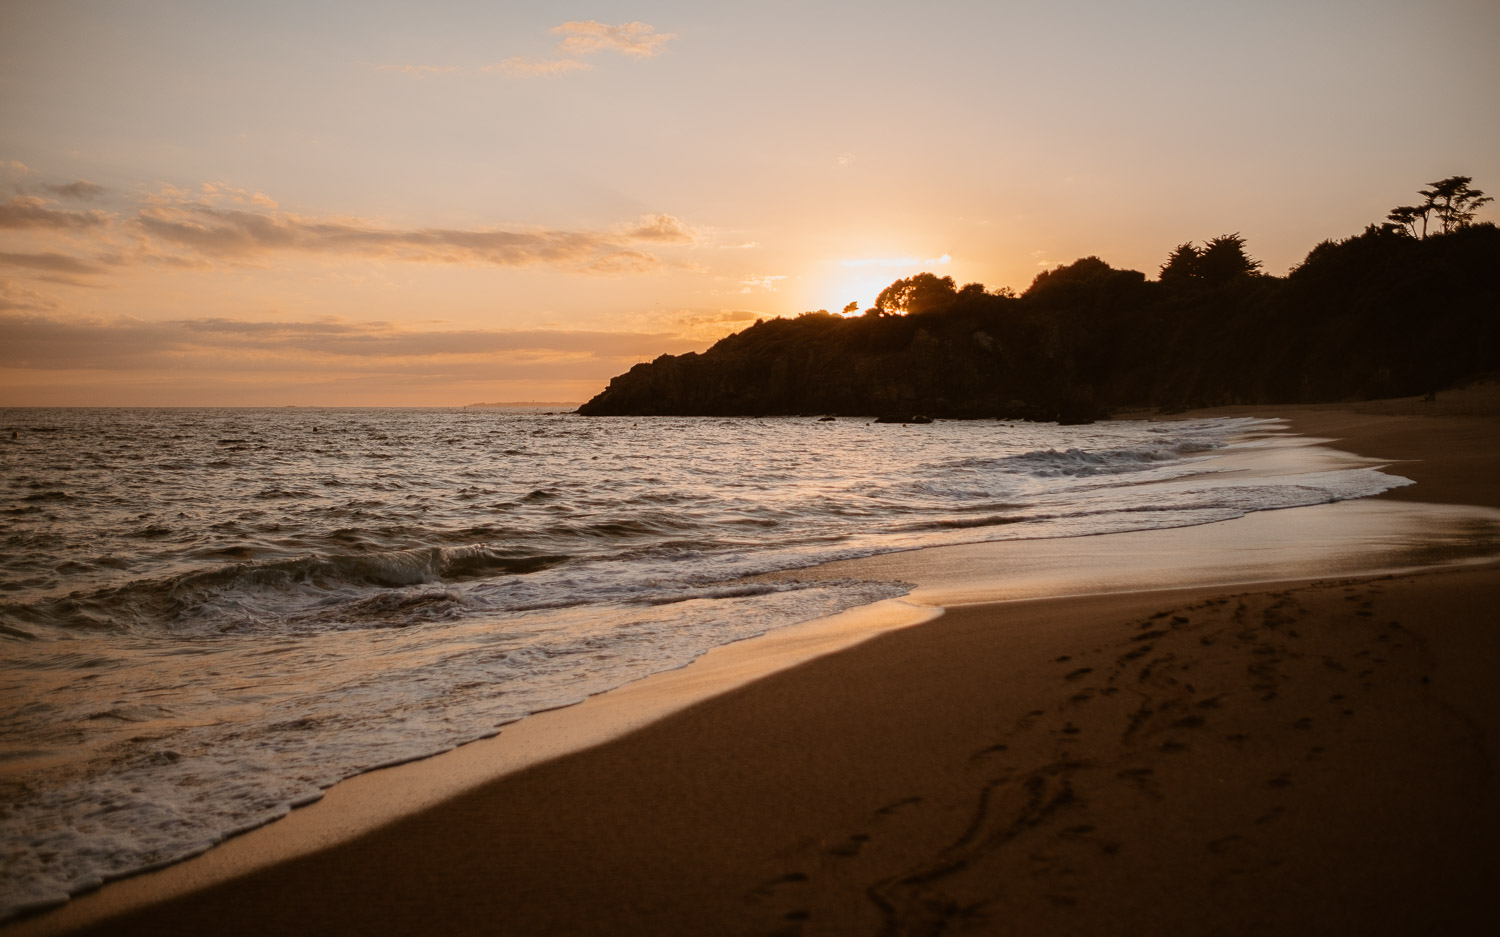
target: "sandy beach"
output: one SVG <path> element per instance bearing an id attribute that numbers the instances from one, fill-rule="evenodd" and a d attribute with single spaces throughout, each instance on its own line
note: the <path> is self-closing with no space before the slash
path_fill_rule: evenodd
<path id="1" fill-rule="evenodd" d="M 1499 754 L 1500 564 L 1478 560 L 1425 571 L 1350 575 L 1312 565 L 1269 582 L 1171 587 L 962 605 L 944 569 L 999 555 L 946 547 L 846 564 L 924 585 L 944 614 L 756 680 L 605 742 L 507 774 L 414 811 L 376 829 L 185 894 L 139 876 L 45 914 L 0 927 L 4 934 L 943 934 L 1415 934 L 1494 930 L 1500 814 L 1495 768 Z M 1417 483 L 1381 497 L 1405 505 L 1500 505 L 1500 392 L 1492 385 L 1420 399 L 1327 406 L 1229 408 L 1195 413 L 1286 418 L 1296 432 L 1381 461 Z M 110 895 L 131 888 L 147 902 L 114 917 Z M 1230 522 L 1190 533 L 1151 532 L 1131 537 L 1222 537 Z"/>

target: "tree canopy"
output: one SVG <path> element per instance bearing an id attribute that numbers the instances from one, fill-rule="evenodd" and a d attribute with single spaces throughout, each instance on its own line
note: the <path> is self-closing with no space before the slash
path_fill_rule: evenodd
<path id="1" fill-rule="evenodd" d="M 952 276 L 938 277 L 932 273 L 922 272 L 911 277 L 895 281 L 878 295 L 873 307 L 885 314 L 900 314 L 919 315 L 940 312 L 951 306 L 956 298 L 957 286 Z"/>
<path id="2" fill-rule="evenodd" d="M 1161 266 L 1159 279 L 1165 284 L 1180 288 L 1193 286 L 1220 287 L 1233 281 L 1238 277 L 1256 274 L 1261 266 L 1260 262 L 1251 258 L 1246 251 L 1246 240 L 1237 232 L 1212 238 L 1200 249 L 1190 242 L 1179 245 L 1170 253 L 1166 262 Z"/>
<path id="3" fill-rule="evenodd" d="M 1418 190 L 1424 200 L 1421 204 L 1400 206 L 1391 210 L 1387 217 L 1398 229 L 1418 238 L 1426 238 L 1429 228 L 1429 218 L 1435 216 L 1442 233 L 1447 234 L 1471 224 L 1478 208 L 1494 200 L 1479 190 L 1471 187 L 1472 176 L 1452 176 L 1428 184 L 1429 188 Z"/>
<path id="4" fill-rule="evenodd" d="M 1462 176 L 1429 184 L 1422 203 L 1393 223 L 1371 224 L 1359 235 L 1320 243 L 1286 277 L 1264 274 L 1239 232 L 1179 245 L 1170 251 L 1155 281 L 1092 256 L 1042 272 L 1020 296 L 925 272 L 893 282 L 862 317 L 817 312 L 763 321 L 719 341 L 704 354 L 666 355 L 623 374 L 579 411 L 586 414 L 853 414 L 1083 421 L 1116 408 L 1329 401 L 1426 393 L 1475 376 L 1500 373 L 1500 295 L 1500 227 L 1473 220 L 1489 199 Z"/>

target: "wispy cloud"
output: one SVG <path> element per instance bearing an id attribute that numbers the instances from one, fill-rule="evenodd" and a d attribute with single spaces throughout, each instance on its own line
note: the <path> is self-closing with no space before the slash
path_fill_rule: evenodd
<path id="1" fill-rule="evenodd" d="M 50 207 L 51 201 L 37 196 L 17 195 L 0 204 L 0 228 L 19 229 L 61 229 L 76 230 L 102 226 L 110 220 L 107 214 L 98 210 L 83 211 L 61 210 Z"/>
<path id="2" fill-rule="evenodd" d="M 560 52 L 569 55 L 589 55 L 601 51 L 608 50 L 639 58 L 652 58 L 661 52 L 662 48 L 675 34 L 656 32 L 653 26 L 639 22 L 610 25 L 591 20 L 587 21 L 570 21 L 553 28 L 551 32 L 565 37 L 558 47 Z"/>
<path id="3" fill-rule="evenodd" d="M 598 230 L 508 226 L 473 228 L 393 226 L 362 218 L 305 215 L 286 210 L 266 194 L 211 181 L 191 190 L 167 186 L 140 198 L 112 198 L 112 211 L 71 209 L 43 196 L 15 193 L 0 205 L 0 263 L 27 277 L 84 286 L 77 280 L 58 277 L 87 277 L 144 263 L 203 268 L 221 264 L 259 263 L 271 255 L 337 255 L 427 263 L 486 264 L 505 267 L 546 266 L 568 271 L 606 275 L 648 272 L 666 266 L 661 250 L 695 246 L 701 238 L 685 221 L 670 214 L 653 213 Z M 25 184 L 31 189 L 65 189 L 79 197 L 95 197 L 95 184 L 81 182 L 62 185 Z"/>
<path id="4" fill-rule="evenodd" d="M 715 311 L 685 311 L 677 316 L 674 323 L 685 335 L 711 340 L 716 340 L 741 325 L 758 319 L 763 314 L 745 310 L 717 310 Z"/>
<path id="5" fill-rule="evenodd" d="M 613 25 L 590 20 L 566 22 L 551 29 L 551 33 L 563 37 L 555 49 L 555 58 L 537 59 L 515 56 L 473 70 L 483 73 L 497 73 L 515 77 L 545 77 L 592 69 L 593 65 L 580 59 L 602 52 L 615 52 L 629 57 L 647 59 L 657 57 L 675 34 L 657 32 L 653 26 L 638 21 Z M 452 65 L 401 64 L 369 64 L 370 68 L 416 78 L 470 71 L 464 67 Z"/>
<path id="6" fill-rule="evenodd" d="M 47 310 L 55 308 L 56 304 L 54 300 L 13 280 L 6 278 L 0 278 L 0 310 Z M 0 323 L 5 323 L 9 317 L 0 316 Z"/>
<path id="7" fill-rule="evenodd" d="M 39 270 L 56 274 L 75 274 L 88 275 L 103 272 L 104 268 L 96 264 L 57 252 L 16 253 L 0 252 L 0 266 L 4 266 Z"/>
<path id="8" fill-rule="evenodd" d="M 0 161 L 0 179 L 12 195 L 35 195 L 40 193 L 56 198 L 87 200 L 99 198 L 107 192 L 105 187 L 89 181 L 80 179 L 67 183 L 46 183 L 38 182 L 39 173 L 19 160 Z"/>
<path id="9" fill-rule="evenodd" d="M 12 301 L 0 280 L 1 307 L 0 328 L 8 338 L 0 349 L 0 367 L 37 370 L 94 370 L 129 371 L 241 365 L 257 372 L 316 366 L 341 370 L 430 369 L 437 360 L 447 368 L 465 361 L 494 370 L 496 358 L 519 361 L 594 362 L 594 367 L 617 367 L 619 361 L 701 347 L 696 341 L 668 333 L 549 330 L 409 330 L 384 322 L 361 323 L 335 319 L 297 322 L 259 322 L 225 318 L 200 318 L 153 322 L 130 318 L 67 317 L 43 311 L 20 294 Z"/>
<path id="10" fill-rule="evenodd" d="M 759 289 L 774 292 L 778 289 L 776 284 L 780 281 L 788 279 L 787 275 L 757 275 L 747 277 L 741 280 L 741 288 L 740 292 L 746 294 L 750 293 L 755 289 Z"/>
<path id="11" fill-rule="evenodd" d="M 683 244 L 691 244 L 696 240 L 693 233 L 679 218 L 662 214 L 651 214 L 642 216 L 639 224 L 633 227 L 626 234 L 632 240 L 650 241 L 662 243 Z"/>
<path id="12" fill-rule="evenodd" d="M 481 227 L 400 226 L 357 217 L 302 214 L 287 209 L 263 193 L 212 181 L 191 189 L 166 186 L 144 195 L 105 192 L 108 210 L 75 210 L 54 199 L 31 194 L 0 195 L 0 310 L 37 311 L 64 308 L 48 285 L 69 289 L 114 287 L 151 267 L 206 271 L 304 261 L 327 261 L 332 269 L 350 270 L 335 260 L 527 268 L 538 267 L 587 276 L 629 276 L 690 267 L 688 251 L 699 247 L 708 235 L 669 213 L 652 213 L 593 229 L 501 225 Z M 46 178 L 26 169 L 28 176 L 7 187 L 32 191 L 67 189 L 81 197 L 93 198 L 92 183 L 43 184 Z M 19 169 L 0 163 L 0 187 Z"/>
<path id="13" fill-rule="evenodd" d="M 522 76 L 543 77 L 575 71 L 592 69 L 592 64 L 574 59 L 538 60 L 529 60 L 514 56 L 492 65 L 482 67 L 481 72 L 497 72 L 513 76 Z"/>
<path id="14" fill-rule="evenodd" d="M 639 241 L 682 243 L 682 239 L 666 237 L 662 216 L 654 216 L 624 234 L 546 229 L 505 230 L 501 229 L 392 228 L 358 220 L 309 218 L 281 211 L 255 211 L 197 203 L 145 206 L 129 224 L 155 242 L 221 260 L 241 260 L 272 252 L 341 253 L 421 262 L 484 263 L 505 266 L 547 265 L 594 273 L 636 272 L 657 267 L 659 258 L 633 245 Z M 680 220 L 670 219 L 671 224 L 685 230 Z"/>
<path id="15" fill-rule="evenodd" d="M 870 266 L 887 267 L 899 267 L 945 265 L 951 262 L 951 255 L 945 253 L 938 257 L 925 259 L 914 257 L 892 258 L 872 258 L 845 260 L 840 261 L 841 265 L 851 267 L 866 267 Z"/>
<path id="16" fill-rule="evenodd" d="M 104 194 L 106 190 L 103 186 L 84 180 L 78 180 L 71 183 L 56 185 L 44 185 L 45 190 L 64 198 L 87 200 L 98 198 Z"/>

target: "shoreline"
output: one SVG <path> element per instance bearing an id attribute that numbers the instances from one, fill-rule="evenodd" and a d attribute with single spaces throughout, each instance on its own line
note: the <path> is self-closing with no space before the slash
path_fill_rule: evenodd
<path id="1" fill-rule="evenodd" d="M 789 887 L 768 889 L 766 895 L 795 892 L 817 892 L 798 900 L 807 907 L 791 907 L 773 921 L 760 913 L 766 909 L 766 901 L 753 902 L 727 884 L 730 879 L 742 882 L 752 871 L 763 869 L 766 850 L 744 849 L 732 863 L 726 859 L 722 868 L 713 869 L 714 879 L 703 865 L 703 851 L 714 852 L 701 837 L 730 811 L 757 817 L 763 822 L 782 814 L 799 818 L 793 826 L 819 840 L 837 827 L 833 822 L 838 804 L 829 804 L 829 793 L 817 794 L 799 788 L 798 771 L 786 764 L 772 765 L 783 782 L 818 808 L 811 810 L 778 798 L 778 794 L 758 787 L 735 796 L 719 798 L 714 809 L 704 807 L 696 814 L 698 826 L 651 811 L 639 802 L 652 796 L 628 797 L 623 807 L 614 792 L 594 790 L 587 796 L 577 793 L 570 799 L 545 787 L 538 787 L 538 778 L 548 778 L 547 784 L 559 784 L 575 792 L 583 790 L 575 786 L 601 773 L 600 763 L 615 763 L 622 759 L 633 765 L 633 771 L 644 776 L 618 781 L 619 786 L 665 799 L 658 804 L 678 804 L 688 811 L 692 796 L 705 796 L 707 792 L 690 782 L 700 764 L 717 758 L 733 765 L 739 755 L 716 747 L 710 731 L 692 728 L 707 718 L 740 720 L 736 737 L 761 736 L 756 741 L 771 762 L 802 758 L 800 770 L 807 770 L 805 758 L 811 756 L 805 747 L 794 746 L 785 755 L 777 754 L 790 730 L 794 736 L 801 730 L 793 725 L 804 718 L 795 713 L 782 711 L 779 717 L 766 715 L 766 706 L 781 705 L 774 702 L 775 689 L 789 682 L 815 712 L 830 701 L 831 692 L 817 687 L 818 681 L 847 682 L 847 677 L 827 677 L 852 666 L 896 667 L 890 680 L 900 681 L 900 661 L 890 661 L 892 654 L 926 654 L 923 646 L 930 637 L 934 642 L 949 640 L 935 637 L 941 631 L 943 634 L 964 634 L 966 642 L 994 654 L 996 643 L 1019 639 L 1014 634 L 1003 641 L 984 625 L 1002 617 L 1018 618 L 1016 628 L 1027 647 L 1062 647 L 1072 653 L 1054 654 L 1053 657 L 1078 657 L 1098 650 L 1072 647 L 1087 632 L 1091 640 L 1105 642 L 1119 636 L 1113 629 L 1122 623 L 1117 620 L 1108 628 L 1098 623 L 1104 619 L 1119 619 L 1127 610 L 1138 616 L 1155 614 L 1159 609 L 1145 611 L 1146 606 L 1201 606 L 1200 613 L 1212 616 L 1220 606 L 1212 604 L 1225 595 L 1252 596 L 1248 603 L 1270 602 L 1268 609 L 1281 599 L 1266 599 L 1281 594 L 1313 596 L 1297 600 L 1322 608 L 1331 590 L 1371 590 L 1372 574 L 1339 579 L 1336 571 L 1337 585 L 1329 585 L 1329 576 L 1299 577 L 1301 584 L 1288 585 L 1276 579 L 1277 584 L 1237 585 L 1218 584 L 1192 588 L 1143 591 L 1139 587 L 1111 593 L 1060 598 L 1017 598 L 1007 603 L 959 608 L 961 597 L 951 591 L 929 590 L 925 604 L 941 604 L 946 609 L 941 618 L 920 628 L 889 632 L 881 637 L 866 641 L 862 635 L 854 648 L 789 668 L 773 667 L 726 693 L 684 708 L 658 710 L 603 737 L 596 736 L 584 741 L 586 747 L 556 759 L 543 755 L 545 760 L 467 791 L 463 785 L 439 787 L 436 797 L 429 788 L 426 800 L 399 800 L 393 805 L 389 797 L 390 770 L 366 774 L 331 788 L 324 803 L 224 844 L 204 856 L 168 869 L 108 884 L 102 891 L 82 896 L 56 910 L 0 925 L 5 933 L 69 933 L 73 928 L 89 926 L 98 914 L 109 913 L 111 907 L 123 911 L 132 905 L 111 904 L 125 889 L 135 892 L 146 908 L 128 920 L 106 925 L 112 932 L 130 932 L 129 927 L 158 933 L 188 932 L 187 924 L 176 930 L 173 922 L 196 920 L 200 926 L 210 918 L 204 917 L 233 911 L 236 916 L 268 899 L 264 888 L 275 887 L 276 901 L 288 900 L 283 895 L 302 894 L 298 901 L 318 903 L 318 882 L 342 881 L 349 892 L 334 890 L 331 910 L 316 911 L 296 902 L 285 913 L 293 916 L 278 919 L 279 925 L 264 917 L 270 910 L 258 911 L 233 927 L 243 927 L 246 934 L 259 927 L 271 930 L 292 920 L 311 921 L 314 915 L 320 921 L 316 929 L 352 928 L 359 914 L 369 913 L 364 906 L 383 907 L 379 893 L 356 887 L 367 871 L 386 876 L 387 889 L 395 888 L 401 874 L 412 872 L 410 864 L 429 860 L 435 843 L 421 838 L 430 833 L 468 829 L 471 824 L 500 823 L 512 843 L 526 841 L 539 851 L 552 879 L 543 882 L 541 872 L 522 868 L 496 851 L 475 856 L 472 849 L 464 853 L 464 862 L 480 861 L 483 866 L 478 873 L 455 867 L 455 859 L 445 854 L 441 869 L 419 875 L 424 884 L 412 898 L 427 916 L 439 915 L 454 922 L 482 920 L 473 916 L 488 909 L 491 914 L 501 913 L 487 904 L 491 899 L 476 900 L 461 889 L 455 892 L 453 882 L 466 881 L 470 886 L 477 886 L 476 875 L 496 883 L 495 890 L 512 893 L 524 883 L 526 888 L 542 889 L 541 894 L 549 896 L 529 911 L 531 924 L 547 933 L 547 927 L 556 925 L 558 933 L 590 932 L 596 925 L 599 932 L 631 932 L 619 918 L 610 919 L 610 912 L 634 907 L 642 901 L 652 902 L 639 932 L 694 932 L 693 922 L 726 920 L 723 915 L 733 915 L 734 924 L 726 932 L 734 931 L 755 919 L 756 926 L 795 927 L 818 933 L 816 923 L 838 918 L 837 914 L 846 913 L 845 921 L 879 926 L 882 905 L 870 892 L 870 882 L 858 887 L 838 876 L 828 879 L 827 887 L 813 888 L 811 883 L 822 880 L 810 871 L 788 872 L 787 875 L 802 875 L 783 884 Z M 1397 412 L 1427 406 L 1411 400 L 1355 405 L 1346 409 L 1315 404 L 1296 408 L 1275 409 L 1276 416 L 1289 419 L 1298 435 L 1352 440 L 1351 449 L 1391 458 L 1426 458 L 1424 463 L 1403 462 L 1391 470 L 1415 478 L 1418 484 L 1379 496 L 1394 501 L 1422 500 L 1424 503 L 1479 504 L 1500 507 L 1494 487 L 1494 411 L 1490 410 L 1492 392 L 1472 415 L 1447 412 L 1462 408 L 1464 397 L 1453 394 L 1458 399 L 1438 402 L 1445 406 L 1441 413 L 1435 407 L 1413 413 Z M 277 856 L 262 856 L 259 870 L 229 883 L 217 884 L 199 892 L 175 896 L 163 879 L 176 876 L 178 893 L 183 883 L 183 869 L 198 863 L 200 867 L 216 855 L 221 857 L 239 844 L 251 844 L 252 837 L 275 839 L 288 828 L 285 825 L 305 814 L 310 816 L 325 807 L 345 788 L 361 781 L 386 811 L 383 819 L 395 821 L 361 837 L 348 840 L 348 829 L 324 830 L 312 843 L 322 851 L 311 851 L 288 859 L 284 852 Z M 1401 584 L 1384 586 L 1378 593 L 1399 592 L 1401 595 L 1427 594 L 1427 592 L 1471 596 L 1465 602 L 1491 602 L 1495 596 L 1496 571 L 1493 563 L 1474 569 L 1427 573 L 1387 580 Z M 908 859 L 923 850 L 945 828 L 949 835 L 956 808 L 953 804 L 964 798 L 951 790 L 946 796 L 952 803 L 939 815 L 927 815 L 928 808 L 894 808 L 890 814 L 923 815 L 929 828 L 912 828 L 895 838 L 900 847 L 894 847 L 883 862 L 895 862 L 904 849 Z M 856 788 L 862 796 L 854 799 L 870 804 L 869 787 L 879 786 L 871 769 L 878 762 L 883 772 L 909 776 L 912 769 L 883 762 L 878 752 L 862 750 L 863 754 L 850 755 L 843 769 L 823 777 L 823 783 L 838 789 Z M 1412 420 L 1447 419 L 1458 438 L 1488 438 L 1489 450 L 1479 453 L 1473 446 L 1455 453 L 1432 452 L 1431 432 L 1413 433 Z M 565 828 L 547 827 L 540 818 L 510 815 L 528 812 L 520 807 L 506 806 L 506 817 L 475 816 L 489 811 L 474 805 L 484 803 L 525 804 L 527 796 L 559 813 L 558 825 Z M 654 857 L 658 868 L 671 868 L 685 876 L 690 869 L 697 877 L 690 875 L 672 880 L 663 892 L 660 881 L 655 892 L 637 873 L 628 870 L 645 853 Z M 599 844 L 588 827 L 609 822 L 608 816 L 599 812 L 610 804 L 619 811 L 626 834 L 598 834 L 608 841 L 614 861 L 599 857 Z M 1006 671 L 1017 686 L 1029 686 L 1029 690 L 1013 692 L 1011 702 L 1016 706 L 1029 693 L 1037 700 L 1047 699 L 1053 688 L 1030 671 Z M 932 713 L 930 700 L 917 707 L 909 732 L 946 734 L 937 730 L 945 712 Z M 940 547 L 849 562 L 859 565 L 891 557 L 901 557 L 910 567 L 929 563 L 932 551 L 963 551 L 968 547 Z M 865 839 L 850 838 L 843 846 L 833 845 L 825 853 L 837 856 L 842 848 L 851 860 L 860 856 L 875 836 L 870 832 L 849 833 L 850 837 L 864 836 Z M 514 741 L 519 726 L 571 712 L 574 716 L 595 701 L 529 718 L 505 728 L 497 742 L 509 737 Z M 573 865 L 584 856 L 596 897 L 584 901 L 582 894 L 568 889 L 582 886 Z M 869 687 L 854 686 L 849 690 L 856 695 L 863 693 L 863 702 L 890 716 L 890 707 L 896 704 L 880 698 L 879 692 L 872 699 Z M 1070 735 L 1092 736 L 1089 725 L 1074 725 L 1083 715 L 1051 730 L 1065 743 Z M 1021 788 L 1035 787 L 1034 777 L 1041 777 L 1045 788 L 1059 773 L 1077 774 L 1065 759 L 1061 768 L 1058 762 L 1042 760 L 1052 766 L 1052 775 L 1028 777 Z M 857 717 L 846 715 L 843 722 L 834 720 L 823 745 L 832 737 L 859 735 L 859 729 L 848 723 Z M 1200 411 L 1182 415 L 1184 418 L 1198 416 L 1266 415 L 1271 408 L 1245 408 L 1243 414 L 1231 410 Z M 1087 689 L 1088 675 L 1072 679 L 1081 683 L 1071 689 L 1078 691 L 1056 703 L 1059 713 L 1077 702 L 1073 699 Z M 753 824 L 740 832 L 766 847 L 777 833 L 761 831 Z M 639 750 L 651 740 L 668 737 L 667 748 L 647 758 Z M 429 768 L 475 746 L 468 746 L 449 754 L 414 763 Z M 948 659 L 933 660 L 940 681 L 942 666 L 962 661 L 950 648 Z M 668 797 L 654 786 L 687 784 L 687 793 L 679 791 Z M 821 868 L 829 864 L 828 854 L 802 864 Z M 600 707 L 610 705 L 619 690 L 598 697 Z M 749 718 L 746 722 L 745 706 L 758 707 L 762 719 Z M 1124 796 L 1106 785 L 1102 801 Z M 796 837 L 779 843 L 780 855 L 797 842 Z M 984 787 L 995 779 L 984 779 L 980 786 L 990 798 L 998 788 Z M 663 829 L 677 830 L 686 839 L 676 840 L 663 834 Z M 628 891 L 613 892 L 614 883 L 633 882 Z M 1102 868 L 1077 874 L 1098 878 L 1106 874 Z M 1122 715 L 1115 713 L 1089 717 L 1107 722 Z M 1078 908 L 1078 895 L 1072 903 L 1055 903 L 1056 908 Z M 1103 700 L 1106 687 L 1092 688 L 1097 691 L 1091 699 Z M 373 856 L 369 851 L 377 843 L 385 859 Z M 1056 715 L 1045 707 L 1039 722 Z M 1177 635 L 1160 635 L 1154 643 L 1162 643 Z M 684 675 L 693 667 L 658 676 Z M 1387 599 L 1373 597 L 1359 600 L 1373 604 Z M 976 554 L 996 544 L 975 545 Z M 1140 845 L 1127 837 L 1118 846 Z M 987 561 L 984 556 L 975 556 L 970 562 L 981 564 Z M 1150 531 L 1137 536 L 1166 534 L 1172 531 Z M 785 822 L 772 823 L 776 830 L 784 832 Z M 397 918 L 374 918 L 387 925 Z M 1489 807 L 1475 808 L 1482 818 Z M 1089 834 L 1073 833 L 1076 838 L 1089 839 Z M 1052 923 L 1068 929 L 1062 918 Z M 197 885 L 212 884 L 213 879 L 200 880 Z M 1290 512 L 1263 512 L 1249 517 Z M 1047 541 L 1028 541 L 1028 548 Z M 632 820 L 629 809 L 650 816 L 635 815 Z M 1353 615 L 1355 619 L 1378 616 L 1372 611 L 1370 616 Z M 1310 578 L 1321 578 L 1321 584 L 1307 582 Z M 1434 637 L 1424 634 L 1424 640 L 1430 645 Z M 297 882 L 309 878 L 299 892 Z M 1429 596 L 1429 602 L 1443 598 L 1442 595 Z M 1037 759 L 1043 754 L 1040 748 L 1033 753 Z M 1143 786 L 1131 781 L 1130 790 Z M 732 646 L 756 644 L 760 639 Z M 1034 710 L 1023 710 L 1018 720 Z M 888 573 L 870 577 L 887 579 Z M 581 725 L 593 717 L 586 713 Z M 1067 727 L 1078 729 L 1076 733 L 1067 733 Z M 1227 522 L 1206 527 L 1222 528 Z M 952 743 L 961 744 L 962 733 Z M 916 777 L 909 786 L 920 786 Z M 459 933 L 467 929 L 455 923 Z M 1289 737 L 1298 738 L 1294 727 Z M 861 661 L 884 661 L 882 665 Z M 414 933 L 416 920 L 409 920 Z M 1147 645 L 1129 645 L 1134 650 Z M 1138 629 L 1141 633 L 1160 629 Z M 1131 535 L 1102 535 L 1111 538 Z M 855 868 L 859 861 L 845 864 Z M 1489 466 L 1476 472 L 1475 466 Z M 899 644 L 901 652 L 890 650 Z M 1161 861 L 1171 859 L 1173 854 L 1161 858 Z M 1203 528 L 1176 528 L 1179 531 Z M 735 900 L 726 904 L 726 895 Z M 1472 687 L 1462 692 L 1474 694 Z M 1033 909 L 1033 916 L 1044 912 Z M 476 746 L 488 745 L 488 742 L 475 743 Z M 1078 538 L 1079 540 L 1097 540 L 1097 538 Z M 405 855 L 408 861 L 403 863 L 400 856 Z M 478 749 L 470 754 L 479 757 Z"/>

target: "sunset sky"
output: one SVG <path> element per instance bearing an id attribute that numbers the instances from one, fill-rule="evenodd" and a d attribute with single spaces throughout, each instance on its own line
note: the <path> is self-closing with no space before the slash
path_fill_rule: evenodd
<path id="1" fill-rule="evenodd" d="M 1432 180 L 1459 173 L 1499 195 L 1500 5 L 1491 0 L 1324 0 L 932 3 L 709 3 L 279 2 L 9 0 L 0 18 L 0 405 L 456 405 L 478 401 L 584 400 L 638 360 L 702 348 L 761 317 L 870 304 L 884 284 L 922 270 L 1022 291 L 1039 271 L 1089 254 L 1152 275 L 1175 244 L 1239 231 L 1267 272 L 1283 274 L 1320 240 L 1354 235 Z"/>

